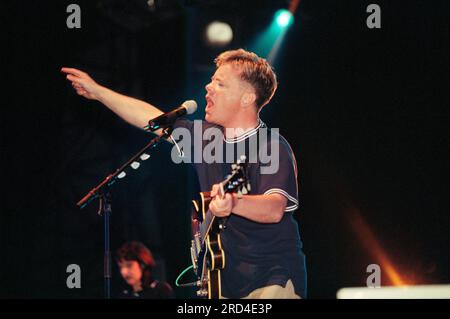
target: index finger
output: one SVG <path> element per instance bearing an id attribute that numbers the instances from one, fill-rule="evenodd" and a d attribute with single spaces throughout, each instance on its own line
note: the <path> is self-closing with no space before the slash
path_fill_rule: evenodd
<path id="1" fill-rule="evenodd" d="M 219 188 L 219 185 L 218 184 L 214 184 L 212 187 L 211 193 L 211 197 L 215 197 L 218 192 Z"/>
<path id="2" fill-rule="evenodd" d="M 73 74 L 77 76 L 81 76 L 83 73 L 83 72 L 77 69 L 73 68 L 71 68 L 63 67 L 62 69 L 61 67 L 61 72 L 66 73 L 68 73 Z"/>

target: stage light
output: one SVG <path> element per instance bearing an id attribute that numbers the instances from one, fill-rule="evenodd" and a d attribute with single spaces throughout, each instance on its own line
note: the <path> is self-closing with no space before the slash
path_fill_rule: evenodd
<path id="1" fill-rule="evenodd" d="M 295 5 L 290 6 L 289 10 L 285 9 L 281 9 L 275 12 L 274 18 L 269 26 L 262 32 L 258 36 L 250 45 L 250 49 L 256 53 L 260 56 L 265 57 L 270 63 L 274 63 L 276 57 L 279 51 L 285 36 L 288 31 L 294 20 L 293 12 L 295 12 L 296 8 L 295 4 L 298 4 L 298 0 L 297 2 L 291 2 Z"/>
<path id="2" fill-rule="evenodd" d="M 206 37 L 208 44 L 218 47 L 222 47 L 228 45 L 232 41 L 233 37 L 233 32 L 231 26 L 227 23 L 219 21 L 213 21 L 207 26 L 206 31 Z"/>
<path id="3" fill-rule="evenodd" d="M 287 27 L 291 25 L 293 21 L 293 17 L 292 13 L 289 10 L 283 9 L 279 10 L 278 10 L 275 15 L 275 19 L 279 27 L 283 28 Z"/>

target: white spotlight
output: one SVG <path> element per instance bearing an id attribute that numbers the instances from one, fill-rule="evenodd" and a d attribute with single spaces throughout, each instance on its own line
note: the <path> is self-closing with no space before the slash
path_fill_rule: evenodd
<path id="1" fill-rule="evenodd" d="M 231 27 L 228 23 L 217 21 L 213 21 L 207 26 L 206 33 L 206 38 L 209 44 L 213 46 L 222 47 L 228 45 L 232 41 L 233 37 L 233 32 Z"/>

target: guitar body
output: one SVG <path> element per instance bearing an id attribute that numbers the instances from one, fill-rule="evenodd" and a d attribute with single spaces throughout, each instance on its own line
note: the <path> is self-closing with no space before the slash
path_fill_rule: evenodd
<path id="1" fill-rule="evenodd" d="M 212 199 L 209 192 L 200 192 L 200 200 L 193 200 L 192 223 L 191 257 L 194 271 L 197 277 L 197 296 L 212 299 L 216 299 L 221 297 L 221 270 L 225 268 L 225 254 L 222 246 L 220 234 L 227 218 L 220 218 L 213 215 L 209 209 L 209 205 Z M 246 166 L 243 162 L 246 160 L 245 156 L 241 156 L 241 160 L 231 166 L 232 170 L 230 175 L 223 181 L 219 185 L 219 191 L 218 196 L 224 197 L 226 193 L 235 193 L 239 196 L 247 194 L 250 190 L 250 185 L 248 181 Z"/>
<path id="2" fill-rule="evenodd" d="M 201 297 L 205 297 L 209 299 L 217 299 L 221 297 L 221 281 L 220 270 L 225 267 L 225 254 L 221 244 L 220 233 L 223 222 L 221 218 L 214 218 L 209 229 L 208 234 L 205 239 L 205 245 L 200 245 L 199 239 L 200 231 L 200 224 L 206 220 L 209 205 L 211 198 L 208 192 L 201 192 L 199 201 L 193 201 L 192 224 L 193 245 L 191 251 L 193 258 L 194 269 L 197 275 L 199 282 L 197 294 Z M 196 259 L 194 256 L 198 256 Z"/>

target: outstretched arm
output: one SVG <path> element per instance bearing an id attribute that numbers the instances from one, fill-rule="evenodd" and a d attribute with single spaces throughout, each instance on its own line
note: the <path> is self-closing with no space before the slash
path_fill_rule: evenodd
<path id="1" fill-rule="evenodd" d="M 66 74 L 66 78 L 71 82 L 78 95 L 80 95 L 86 98 L 99 101 L 124 120 L 129 123 L 141 129 L 145 127 L 149 120 L 164 113 L 154 106 L 146 102 L 130 97 L 121 94 L 102 86 L 97 83 L 86 73 L 74 68 L 63 67 L 60 71 Z"/>

